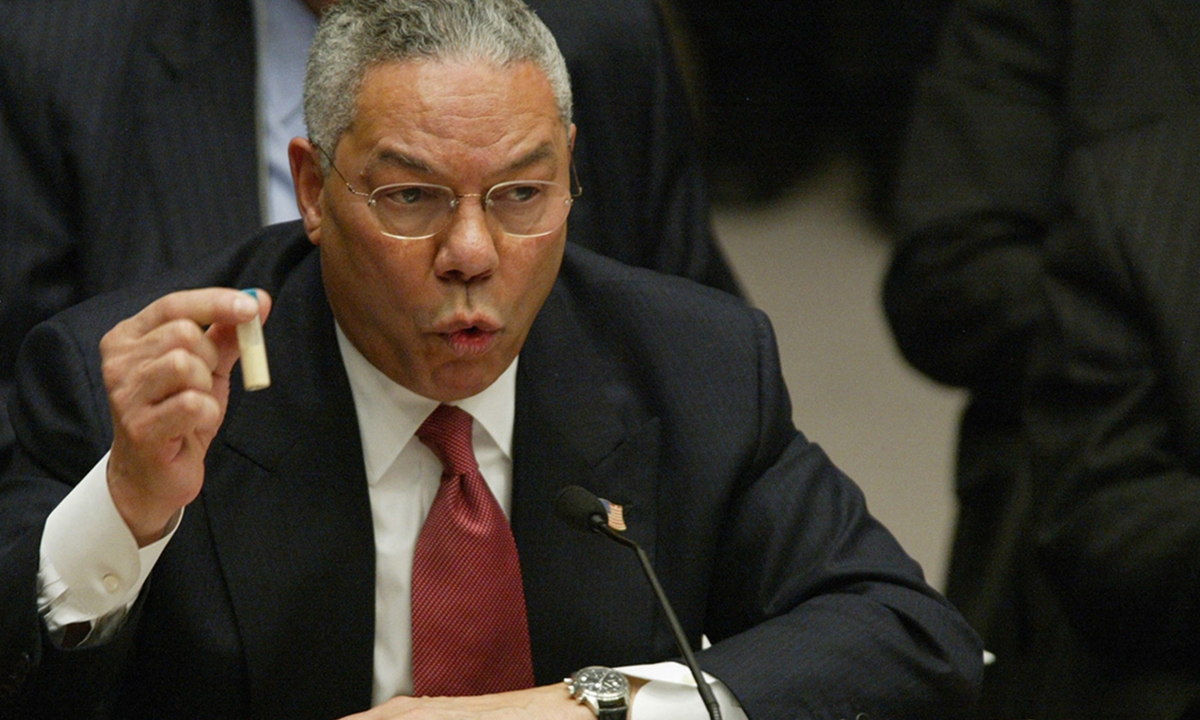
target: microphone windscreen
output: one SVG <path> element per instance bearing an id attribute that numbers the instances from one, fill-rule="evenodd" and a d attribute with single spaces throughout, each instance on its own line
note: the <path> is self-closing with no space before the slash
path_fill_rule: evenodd
<path id="1" fill-rule="evenodd" d="M 606 512 L 603 504 L 600 499 L 586 489 L 576 485 L 564 487 L 557 495 L 555 505 L 557 513 L 564 521 L 581 530 L 590 531 L 594 529 L 597 523 L 602 524 L 606 521 Z"/>

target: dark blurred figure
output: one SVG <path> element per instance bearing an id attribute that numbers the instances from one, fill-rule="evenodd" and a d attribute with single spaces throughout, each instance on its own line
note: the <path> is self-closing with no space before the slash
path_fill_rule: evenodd
<path id="1" fill-rule="evenodd" d="M 883 199 L 890 196 L 897 152 L 916 71 L 931 58 L 946 0 L 868 0 L 791 2 L 763 0 L 735 5 L 691 0 L 672 0 L 683 32 L 692 44 L 706 158 L 716 198 L 721 201 L 764 201 L 774 199 L 817 170 L 834 155 L 847 155 L 862 167 L 867 185 L 865 201 L 880 220 L 885 220 Z"/>
<path id="2" fill-rule="evenodd" d="M 955 483 L 959 510 L 946 587 L 947 595 L 961 608 L 997 659 L 986 673 L 982 717 L 1060 717 L 1048 711 L 1060 689 L 1044 682 L 1048 664 L 1071 661 L 1035 644 L 1036 622 L 1053 615 L 1055 604 L 1033 559 L 1028 445 L 1023 434 L 1020 400 L 1027 374 L 1030 337 L 1049 316 L 1042 291 L 1046 245 L 1089 234 L 1068 203 L 1063 184 L 1066 161 L 1080 149 L 1147 124 L 1195 102 L 1200 80 L 1200 6 L 1189 0 L 1097 0 L 1069 3 L 1040 0 L 961 0 L 948 14 L 936 66 L 920 79 L 899 179 L 896 209 L 899 237 L 884 289 L 884 304 L 895 338 L 906 358 L 932 379 L 971 391 L 961 423 Z"/>
<path id="3" fill-rule="evenodd" d="M 268 212 L 269 178 L 283 177 L 285 195 L 291 192 L 285 149 L 290 134 L 280 140 L 281 167 L 275 169 L 260 151 L 271 135 L 258 121 L 269 112 L 255 80 L 267 62 L 257 42 L 265 35 L 274 61 L 284 54 L 301 68 L 292 88 L 266 87 L 298 115 L 303 65 L 318 10 L 331 0 L 5 0 L 0 3 L 0 279 L 0 467 L 4 467 L 12 439 L 2 401 L 9 393 L 18 345 L 30 327 L 55 312 L 102 291 L 126 285 L 170 267 L 185 266 L 270 222 L 295 218 L 294 199 L 284 218 Z M 573 156 L 583 191 L 571 214 L 571 241 L 626 262 L 682 276 L 740 295 L 740 289 L 711 231 L 708 199 L 688 101 L 660 11 L 652 0 L 532 0 L 531 4 L 555 34 L 572 76 L 578 137 Z M 290 27 L 280 37 L 274 27 L 255 28 L 284 16 Z"/>
<path id="4" fill-rule="evenodd" d="M 1200 594 L 1196 570 L 1200 556 L 1200 300 L 1200 111 L 1197 107 L 1180 116 L 1082 149 L 1069 167 L 1067 187 L 1084 231 L 1048 237 L 1045 249 L 1046 295 L 1050 320 L 1035 337 L 1031 351 L 1028 425 L 1031 439 L 1033 492 L 1037 514 L 1037 547 L 1053 599 L 1033 621 L 1040 672 L 1024 693 L 1047 698 L 1040 711 L 1045 717 L 1195 718 L 1200 715 Z"/>

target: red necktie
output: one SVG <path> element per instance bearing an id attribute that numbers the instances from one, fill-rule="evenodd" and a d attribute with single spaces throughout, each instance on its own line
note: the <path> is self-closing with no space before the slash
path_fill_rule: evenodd
<path id="1" fill-rule="evenodd" d="M 414 696 L 460 696 L 486 694 L 531 687 L 534 682 L 525 602 L 516 545 L 507 519 L 480 473 L 472 445 L 472 416 L 459 408 L 441 404 L 417 431 L 417 437 L 439 457 L 443 466 L 442 482 L 419 536 L 414 557 L 412 599 L 413 665 Z"/>

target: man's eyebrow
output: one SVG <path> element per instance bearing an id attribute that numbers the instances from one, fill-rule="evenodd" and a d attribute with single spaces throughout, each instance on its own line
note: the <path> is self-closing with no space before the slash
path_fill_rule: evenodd
<path id="1" fill-rule="evenodd" d="M 540 145 L 525 155 L 519 158 L 508 166 L 509 171 L 524 169 L 548 159 L 551 160 L 555 159 L 556 155 L 554 147 L 551 142 L 545 142 Z"/>
<path id="2" fill-rule="evenodd" d="M 372 158 L 368 163 L 366 169 L 368 173 L 381 166 L 398 166 L 428 174 L 433 174 L 433 169 L 424 162 L 414 157 L 392 149 L 383 149 L 380 153 Z"/>

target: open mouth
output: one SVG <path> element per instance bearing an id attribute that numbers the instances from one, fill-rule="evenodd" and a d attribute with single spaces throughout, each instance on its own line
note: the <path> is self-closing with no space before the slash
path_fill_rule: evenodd
<path id="1" fill-rule="evenodd" d="M 487 351 L 493 345 L 497 332 L 483 329 L 476 325 L 443 334 L 453 352 L 459 356 L 466 356 L 480 354 Z"/>

